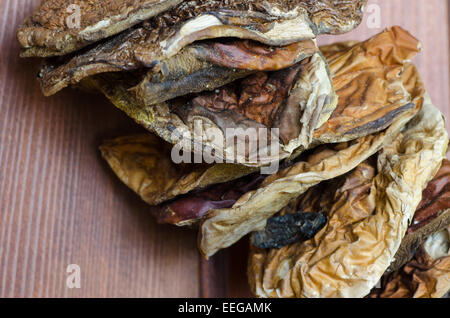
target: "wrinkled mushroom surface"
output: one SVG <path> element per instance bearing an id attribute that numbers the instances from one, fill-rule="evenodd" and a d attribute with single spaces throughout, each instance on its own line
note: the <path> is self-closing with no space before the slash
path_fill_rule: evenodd
<path id="1" fill-rule="evenodd" d="M 376 298 L 442 298 L 450 289 L 450 228 L 446 228 L 429 236 L 424 243 L 420 246 L 412 259 L 397 271 L 385 276 L 381 282 L 382 287 L 372 291 L 369 297 Z"/>
<path id="2" fill-rule="evenodd" d="M 341 187 L 337 188 L 328 211 L 329 222 L 314 238 L 308 241 L 287 246 L 280 249 L 267 251 L 253 248 L 250 255 L 248 273 L 251 288 L 256 295 L 262 297 L 365 297 L 379 280 L 391 263 L 421 200 L 423 190 L 439 169 L 448 146 L 448 137 L 441 113 L 432 105 L 427 95 L 424 105 L 420 112 L 392 142 L 386 144 L 376 158 L 375 164 L 368 161 L 343 178 Z"/>
<path id="3" fill-rule="evenodd" d="M 312 187 L 323 181 L 335 178 L 352 170 L 387 144 L 391 143 L 404 125 L 410 120 L 414 112 L 401 116 L 385 131 L 360 138 L 352 142 L 332 145 L 325 145 L 320 148 L 308 159 L 297 162 L 291 166 L 267 177 L 258 189 L 250 192 L 240 198 L 232 208 L 215 210 L 210 211 L 201 225 L 199 236 L 199 248 L 206 258 L 213 255 L 219 250 L 230 246 L 250 232 L 261 230 L 265 227 L 267 219 L 273 216 L 294 199 Z"/>
<path id="4" fill-rule="evenodd" d="M 399 249 L 395 255 L 395 259 L 390 266 L 389 271 L 395 271 L 412 259 L 415 253 L 418 249 L 430 235 L 439 231 L 450 225 L 450 181 L 449 177 L 450 167 L 450 161 L 444 160 L 441 168 L 437 174 L 422 193 L 422 200 L 419 205 L 409 226 L 406 235 L 403 239 Z"/>
<path id="5" fill-rule="evenodd" d="M 89 44 L 116 34 L 159 14 L 181 3 L 183 0 L 98 0 L 94 1 L 88 0 L 42 0 L 41 5 L 24 21 L 17 34 L 19 42 L 23 48 L 22 56 L 46 56 L 63 55 L 79 49 Z"/>
<path id="6" fill-rule="evenodd" d="M 103 157 L 108 163 L 117 176 L 146 202 L 152 205 L 156 205 L 193 190 L 204 188 L 217 183 L 224 183 L 241 177 L 250 174 L 252 170 L 244 166 L 229 164 L 217 164 L 211 165 L 205 164 L 185 163 L 175 164 L 171 158 L 172 146 L 156 136 L 151 134 L 139 134 L 105 141 L 100 148 Z"/>
<path id="7" fill-rule="evenodd" d="M 314 132 L 314 137 L 322 142 L 331 142 L 351 140 L 364 134 L 369 134 L 385 128 L 393 121 L 398 114 L 407 110 L 423 95 L 423 86 L 419 74 L 409 62 L 420 51 L 421 45 L 412 35 L 400 27 L 393 27 L 386 30 L 364 42 L 358 43 L 337 44 L 320 48 L 329 63 L 334 87 L 339 97 L 338 105 L 328 121 Z"/>

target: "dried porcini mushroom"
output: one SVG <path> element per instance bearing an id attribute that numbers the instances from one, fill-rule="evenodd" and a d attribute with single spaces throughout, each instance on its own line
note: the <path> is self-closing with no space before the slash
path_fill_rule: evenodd
<path id="1" fill-rule="evenodd" d="M 310 40 L 294 43 L 285 47 L 273 47 L 256 42 L 236 39 L 230 40 L 218 40 L 192 44 L 184 48 L 174 56 L 156 55 L 149 65 L 136 59 L 134 51 L 125 52 L 117 51 L 116 44 L 123 50 L 119 44 L 124 38 L 128 39 L 132 38 L 133 34 L 124 33 L 114 38 L 106 45 L 102 44 L 80 55 L 73 57 L 67 57 L 47 59 L 40 72 L 41 89 L 46 96 L 52 95 L 71 84 L 75 85 L 87 77 L 107 72 L 116 72 L 131 71 L 143 68 L 149 71 L 136 89 L 136 95 L 141 96 L 143 105 L 150 105 L 189 93 L 215 89 L 227 83 L 226 78 L 239 78 L 258 70 L 273 71 L 288 67 L 315 53 L 318 49 L 314 41 Z M 162 99 L 164 95 L 160 94 L 160 99 L 151 96 L 154 94 L 152 87 L 153 84 L 175 85 L 179 86 L 188 85 L 185 89 L 176 88 L 176 93 Z M 181 83 L 175 82 L 177 78 Z M 227 45 L 224 47 L 218 44 Z M 227 57 L 223 56 L 227 52 Z M 239 58 L 238 63 L 235 58 Z"/>
<path id="2" fill-rule="evenodd" d="M 202 223 L 200 237 L 200 247 L 205 256 L 211 256 L 218 250 L 230 245 L 247 233 L 264 228 L 266 219 L 276 213 L 293 198 L 319 182 L 342 174 L 350 170 L 369 157 L 395 136 L 404 124 L 421 108 L 423 101 L 423 85 L 415 67 L 407 62 L 403 66 L 400 62 L 391 67 L 396 70 L 401 70 L 401 75 L 397 77 L 404 89 L 403 96 L 412 103 L 412 107 L 408 107 L 392 118 L 393 122 L 386 131 L 376 134 L 369 135 L 369 132 L 360 133 L 364 136 L 368 135 L 338 149 L 325 147 L 324 156 L 314 165 L 308 166 L 301 163 L 296 163 L 282 170 L 277 174 L 268 178 L 256 189 L 238 198 L 226 202 L 216 199 L 204 199 L 204 192 L 200 201 L 201 207 L 196 214 L 192 209 L 180 209 L 180 204 L 175 202 L 187 202 L 186 207 L 193 206 L 189 204 L 199 199 L 190 200 L 188 196 L 161 206 L 156 213 L 161 222 L 180 223 L 197 221 L 201 217 L 206 218 Z M 145 125 L 153 115 L 149 116 L 148 110 L 154 114 L 166 112 L 158 107 L 144 109 L 135 107 L 134 96 L 126 92 L 119 80 L 115 80 L 116 85 L 110 85 L 111 81 L 104 80 L 105 85 L 102 90 L 123 109 L 127 112 L 133 113 L 133 117 Z M 408 48 L 418 48 L 418 42 L 407 34 L 403 34 L 402 38 L 410 41 L 402 41 L 398 43 L 411 43 L 403 48 L 400 44 L 396 44 L 393 34 L 398 31 L 402 35 L 402 30 L 388 30 L 379 36 L 390 41 L 384 42 L 386 46 L 392 45 L 398 52 L 398 56 L 412 57 L 415 51 Z M 288 195 L 284 193 L 280 195 L 283 182 L 290 176 L 296 176 L 300 187 Z M 302 177 L 307 175 L 316 169 L 323 169 L 323 175 L 317 174 L 317 181 L 301 185 Z M 333 51 L 333 58 L 339 60 L 339 57 L 346 54 L 350 46 L 342 45 L 338 47 L 343 52 Z M 224 97 L 229 87 L 225 86 L 218 91 L 210 94 Z M 368 47 L 367 43 L 355 44 L 350 48 L 359 47 Z M 345 71 L 334 73 L 334 77 L 345 76 Z M 228 208 L 220 209 L 223 205 L 218 206 L 213 204 L 228 204 L 233 206 Z M 254 74 L 241 81 L 250 81 L 252 77 L 258 78 Z M 196 96 L 193 100 L 204 103 L 205 99 L 200 99 Z M 176 106 L 173 111 L 180 114 L 180 106 Z M 262 205 L 252 206 L 261 198 Z M 278 185 L 271 185 L 279 180 L 280 191 L 277 190 Z M 376 37 L 371 41 L 379 44 L 380 40 Z M 213 102 L 210 107 L 219 106 L 218 102 Z M 381 130 L 386 127 L 382 125 L 375 130 Z M 289 73 L 289 68 L 279 72 Z M 333 166 L 332 162 L 338 163 L 342 166 Z M 242 199 L 245 203 L 242 207 L 239 203 Z M 386 71 L 381 64 L 380 72 Z M 340 139 L 338 130 L 336 138 Z M 373 52 L 376 47 L 370 47 Z M 101 83 L 98 78 L 96 84 Z M 329 151 L 337 155 L 330 155 Z M 253 195 L 255 199 L 249 200 Z M 272 204 L 274 208 L 268 209 Z M 233 100 L 226 97 L 227 101 Z M 124 79 L 126 83 L 131 81 Z M 263 91 L 260 87 L 257 91 Z M 327 50 L 323 52 L 328 55 Z M 166 131 L 162 128 L 160 132 Z M 383 118 L 382 113 L 379 118 Z"/>
<path id="3" fill-rule="evenodd" d="M 176 0 L 101 0 L 97 1 L 83 0 L 45 0 L 24 23 L 18 33 L 18 39 L 24 49 L 23 56 L 47 56 L 68 54 L 87 45 L 125 30 L 143 21 L 148 20 L 137 30 L 140 36 L 135 42 L 123 43 L 124 47 L 132 45 L 134 51 L 153 51 L 159 47 L 155 44 L 163 43 L 164 50 L 172 52 L 178 50 L 183 46 L 196 40 L 217 37 L 241 37 L 254 38 L 271 45 L 284 45 L 312 38 L 321 33 L 330 33 L 335 34 L 347 32 L 358 26 L 362 19 L 362 13 L 366 0 L 343 1 L 329 0 L 312 1 L 308 0 L 285 1 L 273 0 L 233 0 L 229 1 L 209 0 L 184 1 Z M 74 9 L 79 15 L 79 25 L 70 26 L 67 21 Z"/>
<path id="4" fill-rule="evenodd" d="M 299 0 L 291 1 L 269 0 L 197 0 L 191 1 L 169 0 L 43 0 L 41 6 L 25 21 L 18 33 L 23 57 L 47 57 L 38 75 L 43 93 L 49 96 L 72 84 L 99 90 L 119 108 L 152 133 L 118 138 L 107 141 L 100 148 L 104 158 L 122 181 L 152 206 L 147 209 L 162 223 L 199 226 L 199 248 L 206 259 L 251 232 L 251 250 L 248 269 L 249 282 L 254 294 L 263 297 L 362 297 L 371 292 L 369 297 L 442 297 L 450 287 L 450 207 L 448 181 L 450 162 L 443 160 L 449 142 L 441 114 L 434 108 L 415 67 L 410 61 L 420 50 L 420 42 L 399 26 L 388 29 L 364 42 L 347 42 L 317 48 L 316 36 L 323 33 L 338 34 L 350 31 L 361 22 L 365 0 Z M 214 161 L 227 163 L 175 164 L 171 159 L 176 149 L 192 156 L 209 152 Z M 262 174 L 263 169 L 275 163 L 281 168 L 272 175 Z M 249 145 L 254 140 L 245 133 L 254 129 L 265 132 L 255 137 L 258 146 Z M 228 128 L 237 128 L 238 133 L 228 137 Z M 372 289 L 381 278 L 381 288 Z M 237 148 L 246 145 L 243 155 Z"/>
<path id="5" fill-rule="evenodd" d="M 392 27 L 364 42 L 329 46 L 321 48 L 329 63 L 334 87 L 339 98 L 338 105 L 327 122 L 314 132 L 314 138 L 323 142 L 332 142 L 349 140 L 384 129 L 392 122 L 398 114 L 416 106 L 423 93 L 424 89 L 417 71 L 409 62 L 420 50 L 420 43 L 411 34 L 399 27 Z"/>
<path id="6" fill-rule="evenodd" d="M 372 155 L 395 137 L 403 126 L 407 122 L 420 110 L 423 102 L 423 85 L 415 67 L 409 63 L 403 63 L 404 59 L 412 57 L 419 46 L 417 41 L 401 29 L 395 28 L 386 31 L 366 42 L 349 45 L 335 45 L 334 49 L 326 48 L 323 53 L 331 58 L 331 65 L 335 71 L 333 81 L 340 81 L 347 74 L 344 67 L 333 64 L 333 60 L 344 61 L 339 58 L 348 55 L 349 50 L 360 57 L 358 66 L 353 68 L 356 74 L 368 72 L 362 68 L 366 52 L 377 52 L 376 44 L 367 43 L 381 43 L 386 47 L 391 47 L 397 57 L 394 62 L 386 66 L 375 64 L 373 78 L 380 74 L 384 74 L 388 68 L 394 70 L 394 77 L 403 88 L 402 96 L 410 105 L 389 119 L 387 124 L 377 125 L 384 116 L 381 110 L 378 116 L 372 116 L 374 131 L 382 131 L 374 135 L 369 131 L 360 130 L 361 138 L 349 143 L 345 142 L 336 146 L 325 146 L 309 159 L 302 158 L 284 167 L 276 174 L 267 178 L 247 191 L 235 192 L 233 197 L 223 201 L 223 197 L 229 190 L 230 185 L 218 185 L 215 191 L 210 184 L 203 187 L 191 187 L 178 198 L 172 195 L 171 200 L 152 209 L 160 222 L 174 223 L 179 225 L 190 224 L 203 218 L 200 234 L 200 248 L 206 257 L 211 256 L 218 250 L 232 244 L 247 233 L 264 228 L 266 220 L 275 214 L 291 200 L 321 181 L 336 177 L 349 171 Z M 151 121 L 162 114 L 166 117 L 166 128 L 155 126 L 159 135 L 168 138 L 174 122 L 175 114 L 186 117 L 186 106 L 193 106 L 223 112 L 223 104 L 238 115 L 263 116 L 264 112 L 245 113 L 246 108 L 239 108 L 239 101 L 248 99 L 252 103 L 256 102 L 248 97 L 253 92 L 263 92 L 276 82 L 277 76 L 287 79 L 297 72 L 298 64 L 288 68 L 269 74 L 257 72 L 239 81 L 241 83 L 254 83 L 249 86 L 232 84 L 226 85 L 214 92 L 197 94 L 187 103 L 181 99 L 160 105 L 144 108 L 137 106 L 136 96 L 128 92 L 126 87 L 135 86 L 134 80 L 118 73 L 94 77 L 92 82 L 122 109 L 144 126 L 152 125 Z M 254 117 L 253 121 L 261 125 L 272 117 Z M 349 138 L 337 130 L 336 140 Z M 308 65 L 308 59 L 304 59 L 299 65 Z M 287 188 L 292 187 L 289 193 L 285 193 L 285 183 Z M 275 93 L 282 94 L 284 90 L 280 89 Z M 243 184 L 253 184 L 250 179 Z M 285 84 L 290 82 L 283 80 L 278 82 Z M 374 103 L 373 111 L 379 110 Z M 366 56 L 371 62 L 372 55 Z M 253 112 L 255 106 L 248 109 Z M 341 113 L 346 108 L 342 105 Z M 250 168 L 247 173 L 255 171 Z M 311 82 L 304 80 L 305 85 Z M 278 99 L 270 97 L 274 102 Z M 171 109 L 173 114 L 168 116 Z M 377 105 L 381 108 L 386 105 Z"/>
<path id="7" fill-rule="evenodd" d="M 309 212 L 297 211 L 299 212 L 285 214 L 273 217 L 267 220 L 266 227 L 261 231 L 253 232 L 251 239 L 252 244 L 257 247 L 262 249 L 273 248 L 280 248 L 287 245 L 292 244 L 301 240 L 306 240 L 311 238 L 325 225 L 327 218 L 321 213 L 307 213 Z"/>
<path id="8" fill-rule="evenodd" d="M 185 195 L 180 196 L 172 200 L 150 208 L 151 211 L 155 216 L 158 222 L 173 224 L 180 226 L 195 224 L 211 210 L 213 209 L 228 208 L 232 206 L 237 200 L 248 192 L 257 188 L 262 183 L 266 176 L 257 173 L 228 182 L 212 185 L 204 189 L 197 189 Z"/>
<path id="9" fill-rule="evenodd" d="M 439 169 L 448 145 L 448 137 L 441 114 L 431 103 L 427 95 L 424 104 L 420 112 L 393 141 L 384 145 L 383 150 L 375 158 L 377 164 L 367 161 L 348 175 L 342 177 L 330 208 L 326 210 L 328 218 L 326 226 L 311 240 L 268 251 L 252 248 L 248 271 L 250 285 L 255 295 L 263 297 L 362 297 L 368 294 L 378 281 L 391 263 L 417 207 L 421 199 L 421 192 Z"/>
<path id="10" fill-rule="evenodd" d="M 182 0 L 101 0 L 94 1 L 87 0 L 43 0 L 40 6 L 24 22 L 18 32 L 18 39 L 24 50 L 22 56 L 44 56 L 63 55 L 75 51 L 89 44 L 116 34 L 159 14 L 181 3 Z"/>
<path id="11" fill-rule="evenodd" d="M 209 41 L 189 46 L 173 57 L 158 62 L 148 73 L 137 86 L 131 89 L 140 103 L 145 106 L 163 102 L 176 97 L 192 93 L 199 93 L 206 90 L 211 91 L 235 80 L 246 76 L 256 71 L 275 71 L 287 68 L 313 55 L 318 49 L 314 41 L 304 41 L 292 44 L 285 47 L 272 47 L 253 41 L 235 40 L 220 41 Z"/>
<path id="12" fill-rule="evenodd" d="M 248 167 L 230 164 L 176 164 L 171 159 L 172 146 L 161 139 L 151 134 L 142 134 L 117 138 L 112 140 L 105 141 L 100 148 L 102 155 L 116 174 L 124 183 L 141 196 L 143 200 L 151 205 L 156 205 L 193 190 L 237 179 L 253 172 Z"/>
<path id="13" fill-rule="evenodd" d="M 450 226 L 429 236 L 424 243 L 418 249 L 413 259 L 411 260 L 398 270 L 385 276 L 381 281 L 381 288 L 377 288 L 373 290 L 368 297 L 375 298 L 440 298 L 446 295 L 450 289 Z"/>
<path id="14" fill-rule="evenodd" d="M 450 161 L 444 160 L 440 169 L 435 177 L 428 184 L 422 195 L 422 200 L 418 206 L 407 232 L 395 256 L 394 260 L 390 266 L 389 271 L 395 271 L 412 259 L 416 251 L 430 235 L 443 229 L 450 225 Z"/>

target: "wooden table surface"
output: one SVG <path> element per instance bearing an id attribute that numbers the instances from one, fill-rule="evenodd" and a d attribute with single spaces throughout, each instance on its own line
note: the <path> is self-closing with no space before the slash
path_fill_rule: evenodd
<path id="1" fill-rule="evenodd" d="M 202 260 L 196 248 L 196 234 L 191 230 L 156 224 L 148 212 L 147 206 L 130 190 L 118 180 L 100 157 L 98 146 L 103 139 L 140 131 L 140 127 L 101 97 L 68 89 L 51 98 L 42 97 L 36 77 L 39 60 L 18 58 L 19 48 L 15 38 L 16 29 L 26 16 L 39 4 L 39 0 L 1 0 L 0 5 L 0 206 L 0 297 L 148 297 L 249 296 L 246 277 L 247 244 L 245 240 L 213 257 L 209 262 Z M 381 28 L 374 27 L 374 16 L 368 16 L 359 28 L 349 34 L 337 37 L 326 36 L 319 39 L 322 44 L 339 40 L 354 39 L 362 40 L 381 31 L 385 26 L 402 25 L 423 42 L 423 52 L 415 59 L 434 102 L 442 111 L 446 118 L 450 120 L 449 77 L 449 0 L 380 0 L 368 2 L 381 8 Z M 68 264 L 78 264 L 81 270 L 81 289 L 69 289 L 66 285 Z"/>

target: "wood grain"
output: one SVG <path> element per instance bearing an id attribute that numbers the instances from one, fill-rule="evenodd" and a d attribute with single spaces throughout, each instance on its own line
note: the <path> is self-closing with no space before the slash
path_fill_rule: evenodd
<path id="1" fill-rule="evenodd" d="M 226 251 L 222 251 L 208 262 L 201 259 L 196 249 L 196 232 L 189 230 L 156 224 L 148 212 L 148 207 L 131 191 L 118 180 L 101 159 L 97 147 L 103 139 L 142 130 L 135 123 L 101 97 L 71 90 L 67 90 L 51 98 L 43 98 L 35 78 L 39 60 L 18 58 L 19 48 L 15 38 L 16 28 L 40 1 L 29 0 L 2 0 L 0 4 L 0 44 L 0 200 L 0 297 L 177 297 L 250 296 L 246 280 L 247 241 L 243 240 Z M 382 27 L 396 24 L 404 26 L 422 41 L 424 50 L 414 62 L 419 66 L 428 90 L 437 106 L 450 118 L 449 71 L 449 12 L 447 0 L 378 0 L 369 3 L 378 4 L 382 11 Z M 355 32 L 342 36 L 321 38 L 320 43 L 349 39 L 364 39 L 382 30 L 369 28 L 365 20 Z M 66 284 L 66 266 L 77 263 L 81 269 L 81 289 L 67 289 Z"/>

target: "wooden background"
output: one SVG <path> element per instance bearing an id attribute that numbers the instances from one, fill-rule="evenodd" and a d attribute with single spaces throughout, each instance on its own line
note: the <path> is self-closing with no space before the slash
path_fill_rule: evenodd
<path id="1" fill-rule="evenodd" d="M 139 127 L 101 97 L 67 90 L 51 98 L 43 98 L 35 78 L 39 61 L 18 59 L 19 48 L 15 38 L 16 28 L 38 4 L 39 0 L 1 0 L 0 5 L 0 223 L 0 297 L 156 297 L 249 296 L 245 273 L 247 254 L 247 242 L 243 241 L 226 251 L 222 251 L 209 262 L 203 261 L 196 249 L 196 234 L 190 230 L 155 224 L 145 204 L 115 177 L 100 157 L 97 147 L 103 139 L 140 131 Z M 420 68 L 427 88 L 436 104 L 450 120 L 449 92 L 449 0 L 382 0 L 368 2 L 381 6 L 381 28 L 397 24 L 406 28 L 423 41 L 423 51 L 415 61 Z M 320 38 L 320 44 L 346 39 L 364 39 L 381 31 L 364 21 L 356 31 L 343 36 Z M 68 264 L 78 264 L 81 269 L 81 289 L 66 289 L 66 268 Z"/>

